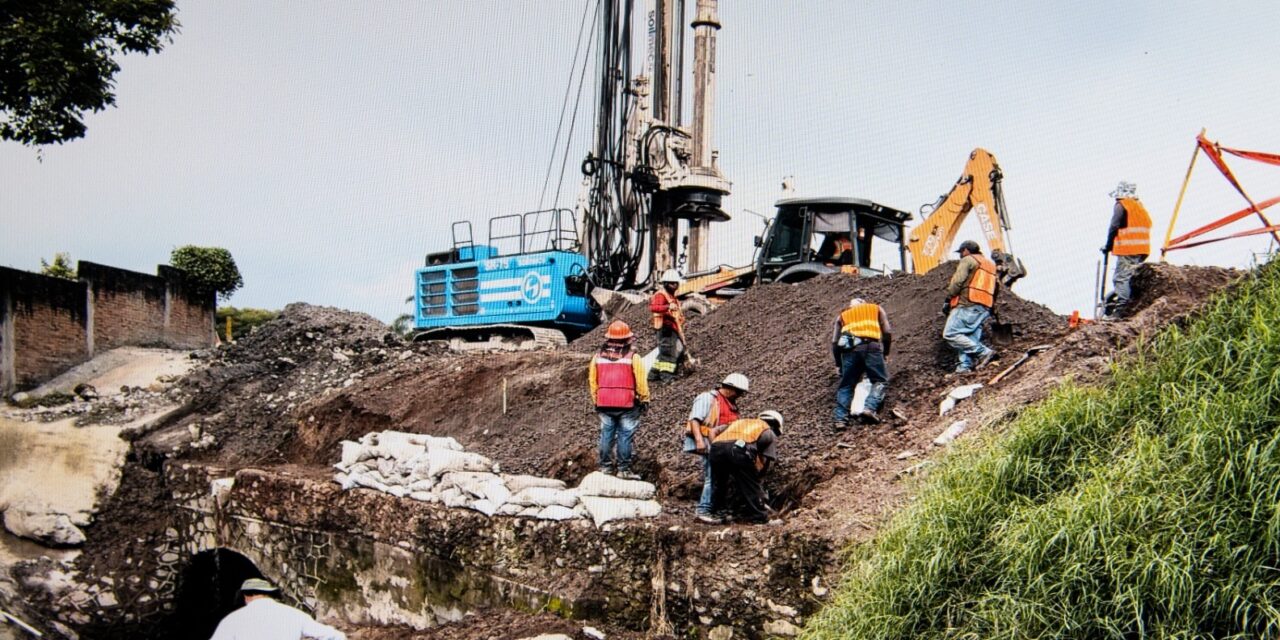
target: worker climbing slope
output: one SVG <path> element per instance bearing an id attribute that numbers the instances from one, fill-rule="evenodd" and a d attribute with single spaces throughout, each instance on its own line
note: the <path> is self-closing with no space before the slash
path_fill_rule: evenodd
<path id="1" fill-rule="evenodd" d="M 714 488 L 709 451 L 711 442 L 718 429 L 738 419 L 739 413 L 737 401 L 749 391 L 749 380 L 742 373 L 731 373 L 724 379 L 717 389 L 699 394 L 694 401 L 686 425 L 683 452 L 703 456 L 704 484 L 696 512 L 700 518 L 711 515 L 712 495 Z"/>
<path id="2" fill-rule="evenodd" d="M 1113 283 L 1114 289 L 1104 302 L 1104 316 L 1110 318 L 1119 317 L 1124 311 L 1132 298 L 1131 279 L 1138 266 L 1146 260 L 1150 253 L 1150 237 L 1151 219 L 1145 208 L 1136 196 L 1136 184 L 1121 181 L 1110 195 L 1116 200 L 1105 245 L 1101 249 L 1102 253 L 1114 255 L 1116 259 Z"/>
<path id="3" fill-rule="evenodd" d="M 834 428 L 838 431 L 846 429 L 849 425 L 851 404 L 855 387 L 865 375 L 872 385 L 859 418 L 862 422 L 873 423 L 879 422 L 878 411 L 882 403 L 888 380 L 888 374 L 885 361 L 891 348 L 892 330 L 886 313 L 881 306 L 853 297 L 848 307 L 835 319 L 832 337 L 832 351 L 840 376 L 834 413 Z"/>
<path id="4" fill-rule="evenodd" d="M 679 275 L 674 269 L 668 269 L 661 277 L 660 286 L 651 299 L 652 325 L 658 334 L 658 353 L 657 360 L 649 374 L 653 380 L 665 383 L 674 380 L 687 349 L 684 330 L 685 319 L 679 301 L 675 295 L 681 280 Z"/>
<path id="5" fill-rule="evenodd" d="M 628 324 L 619 320 L 608 326 L 606 341 L 589 365 L 589 385 L 593 402 L 600 420 L 599 467 L 602 472 L 612 475 L 616 463 L 617 476 L 626 479 L 640 479 L 632 470 L 634 437 L 642 414 L 648 406 L 650 397 L 643 359 L 633 351 L 634 335 Z"/>
<path id="6" fill-rule="evenodd" d="M 958 362 L 955 373 L 967 373 L 984 366 L 996 357 L 996 352 L 982 343 L 983 324 L 990 317 L 995 300 L 998 283 L 996 265 L 982 254 L 979 246 L 974 240 L 965 240 L 957 251 L 962 257 L 946 289 L 947 301 L 944 307 L 948 317 L 943 332 L 943 338 L 957 353 Z"/>

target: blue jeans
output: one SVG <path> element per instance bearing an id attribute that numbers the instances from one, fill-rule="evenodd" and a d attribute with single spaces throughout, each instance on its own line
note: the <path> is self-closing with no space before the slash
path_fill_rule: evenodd
<path id="1" fill-rule="evenodd" d="M 701 456 L 704 476 L 704 482 L 700 498 L 697 507 L 697 514 L 710 514 L 714 487 L 709 451 Z M 696 449 L 696 443 L 692 435 L 684 435 L 682 451 L 686 453 L 694 453 Z M 706 445 L 710 448 L 710 438 L 703 438 Z"/>
<path id="2" fill-rule="evenodd" d="M 619 471 L 629 471 L 633 458 L 632 444 L 635 432 L 639 425 L 640 408 L 634 408 L 629 410 L 598 410 L 601 426 L 601 435 L 599 445 L 599 465 L 601 469 L 611 469 L 614 465 L 613 448 L 616 439 L 617 459 L 617 467 Z"/>
<path id="3" fill-rule="evenodd" d="M 958 353 L 959 369 L 968 370 L 972 369 L 974 359 L 984 355 L 991 350 L 981 342 L 983 325 L 991 313 L 984 305 L 954 306 L 947 319 L 942 338 Z"/>
<path id="4" fill-rule="evenodd" d="M 872 385 L 864 405 L 865 410 L 877 412 L 882 404 L 888 378 L 882 347 L 879 343 L 857 345 L 854 349 L 844 351 L 841 355 L 841 376 L 836 395 L 836 405 L 833 418 L 838 422 L 847 422 L 850 414 L 849 408 L 855 393 L 855 388 L 865 374 Z"/>

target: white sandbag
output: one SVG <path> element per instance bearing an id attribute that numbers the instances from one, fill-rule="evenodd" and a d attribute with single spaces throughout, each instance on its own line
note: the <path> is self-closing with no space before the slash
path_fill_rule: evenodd
<path id="1" fill-rule="evenodd" d="M 558 505 L 551 505 L 540 510 L 536 517 L 543 520 L 549 520 L 560 521 L 572 519 L 576 519 L 580 517 L 573 509 Z"/>
<path id="2" fill-rule="evenodd" d="M 429 478 L 423 479 L 412 480 L 407 484 L 407 488 L 412 492 L 430 492 L 436 485 L 435 481 Z"/>
<path id="3" fill-rule="evenodd" d="M 657 517 L 661 512 L 661 505 L 655 501 L 582 495 L 580 500 L 597 526 L 616 520 Z"/>
<path id="4" fill-rule="evenodd" d="M 394 496 L 398 498 L 402 498 L 408 495 L 409 491 L 405 487 L 392 485 L 393 486 L 389 486 L 387 492 Z"/>
<path id="5" fill-rule="evenodd" d="M 488 472 L 464 471 L 460 472 L 445 473 L 439 480 L 440 489 L 456 488 L 474 498 L 487 498 L 487 486 L 491 481 L 500 480 L 496 475 Z"/>
<path id="6" fill-rule="evenodd" d="M 409 498 L 424 502 L 437 502 L 440 500 L 438 495 L 428 491 L 414 491 L 409 494 Z"/>
<path id="7" fill-rule="evenodd" d="M 417 434 L 412 438 L 412 442 L 423 446 L 428 450 L 441 450 L 464 451 L 463 447 L 452 437 L 438 437 L 434 436 Z"/>
<path id="8" fill-rule="evenodd" d="M 957 403 L 955 399 L 947 395 L 941 402 L 939 408 L 939 415 L 944 416 L 953 409 Z"/>
<path id="9" fill-rule="evenodd" d="M 367 473 L 375 467 L 367 461 L 363 461 L 355 464 L 348 468 L 347 472 L 351 474 L 362 474 Z"/>
<path id="10" fill-rule="evenodd" d="M 490 471 L 493 465 L 489 459 L 477 454 L 460 451 L 444 450 L 431 450 L 428 454 L 428 475 L 438 477 L 450 472 L 483 471 Z"/>
<path id="11" fill-rule="evenodd" d="M 535 506 L 531 506 L 529 507 L 525 507 L 519 514 L 521 517 L 536 518 L 543 508 Z"/>
<path id="12" fill-rule="evenodd" d="M 493 503 L 485 499 L 480 499 L 472 502 L 467 506 L 471 509 L 483 513 L 484 515 L 492 517 L 496 511 L 496 508 Z"/>
<path id="13" fill-rule="evenodd" d="M 378 480 L 371 472 L 370 474 L 363 474 L 355 475 L 350 477 L 351 481 L 355 486 L 373 489 L 381 492 L 385 492 L 389 489 L 386 484 Z"/>
<path id="14" fill-rule="evenodd" d="M 483 497 L 496 506 L 500 506 L 506 503 L 510 497 L 511 493 L 506 486 L 500 477 L 495 477 L 483 484 Z"/>
<path id="15" fill-rule="evenodd" d="M 345 491 L 355 487 L 356 485 L 353 479 L 347 473 L 339 473 L 334 475 L 334 481 L 338 483 L 343 491 Z"/>
<path id="16" fill-rule="evenodd" d="M 562 489 L 566 488 L 565 482 L 557 479 L 528 475 L 509 475 L 505 474 L 502 476 L 508 488 L 513 494 L 518 493 L 528 488 L 535 487 Z"/>
<path id="17" fill-rule="evenodd" d="M 508 516 L 518 516 L 526 507 L 521 505 L 508 502 L 508 503 L 502 505 L 496 512 L 497 515 Z"/>
<path id="18" fill-rule="evenodd" d="M 559 490 L 548 487 L 530 487 L 510 496 L 509 502 L 530 506 L 546 507 L 556 505 L 571 508 L 577 504 L 578 498 L 576 491 L 570 490 Z"/>
<path id="19" fill-rule="evenodd" d="M 967 427 L 967 421 L 960 420 L 953 423 L 938 436 L 934 439 L 933 444 L 940 446 L 948 445 L 964 432 Z"/>
<path id="20" fill-rule="evenodd" d="M 957 400 L 957 401 L 969 398 L 979 389 L 983 387 L 983 385 L 979 383 L 973 383 L 975 384 L 963 385 L 953 389 L 949 392 L 948 396 Z"/>
<path id="21" fill-rule="evenodd" d="M 440 492 L 440 498 L 442 503 L 451 508 L 468 507 L 474 499 L 455 487 L 451 487 Z"/>
<path id="22" fill-rule="evenodd" d="M 396 462 L 393 458 L 381 457 L 377 459 L 377 470 L 384 478 L 389 477 L 394 474 L 395 470 Z"/>
<path id="23" fill-rule="evenodd" d="M 342 450 L 339 464 L 344 468 L 349 468 L 356 463 L 368 458 L 369 454 L 365 446 L 357 442 L 347 441 L 341 441 L 341 446 Z"/>
<path id="24" fill-rule="evenodd" d="M 577 488 L 578 496 L 596 496 L 647 500 L 653 498 L 656 494 L 656 488 L 653 484 L 641 481 L 627 480 L 614 477 L 597 471 L 590 474 L 584 478 Z"/>

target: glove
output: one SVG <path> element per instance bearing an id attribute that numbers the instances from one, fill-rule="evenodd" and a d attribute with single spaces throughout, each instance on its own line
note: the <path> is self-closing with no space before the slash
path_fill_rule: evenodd
<path id="1" fill-rule="evenodd" d="M 1100 248 L 1100 252 L 1105 255 L 1109 253 L 1110 253 L 1111 249 L 1110 247 L 1105 247 L 1105 246 Z"/>
<path id="2" fill-rule="evenodd" d="M 942 310 L 941 310 L 943 315 L 949 315 L 952 307 L 949 301 L 943 303 Z"/>
<path id="3" fill-rule="evenodd" d="M 649 409 L 650 402 L 641 402 L 638 406 L 639 412 L 643 414 L 647 412 Z"/>

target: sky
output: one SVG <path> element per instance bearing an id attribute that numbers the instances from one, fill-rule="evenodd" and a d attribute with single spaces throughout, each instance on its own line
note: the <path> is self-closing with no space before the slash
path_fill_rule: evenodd
<path id="1" fill-rule="evenodd" d="M 451 222 L 471 219 L 480 233 L 488 217 L 536 209 L 553 148 L 586 0 L 274 3 L 178 0 L 181 33 L 160 54 L 125 56 L 116 81 L 117 107 L 87 116 L 87 138 L 37 151 L 11 142 L 0 143 L 0 265 L 34 270 L 53 253 L 152 273 L 177 245 L 223 246 L 233 253 L 246 282 L 230 304 L 275 309 L 295 300 L 365 311 L 387 321 L 406 310 L 414 272 L 426 253 L 449 248 Z M 1280 153 L 1280 121 L 1273 108 L 1280 80 L 1279 2 L 784 2 L 725 0 L 720 3 L 714 145 L 733 190 L 724 203 L 734 220 L 712 226 L 712 263 L 747 264 L 762 221 L 745 210 L 770 213 L 784 176 L 793 176 L 798 195 L 857 196 L 913 212 L 951 189 L 973 147 L 989 149 L 1001 163 L 1015 251 L 1031 272 L 1015 290 L 1062 313 L 1091 310 L 1096 269 L 1114 201 L 1108 195 L 1120 179 L 1133 182 L 1155 221 L 1154 244 L 1162 240 L 1200 128 L 1225 146 Z M 1181 233 L 1246 205 L 1203 157 L 1193 175 L 1177 227 Z M 1265 235 L 1170 254 L 1174 263 L 1249 266 L 1270 243 Z M 594 98 L 588 85 L 572 137 L 559 205 L 573 207 L 581 179 L 577 167 L 588 151 Z M 1249 194 L 1258 201 L 1280 194 L 1280 169 L 1229 158 Z M 960 238 L 980 236 L 972 219 Z"/>

